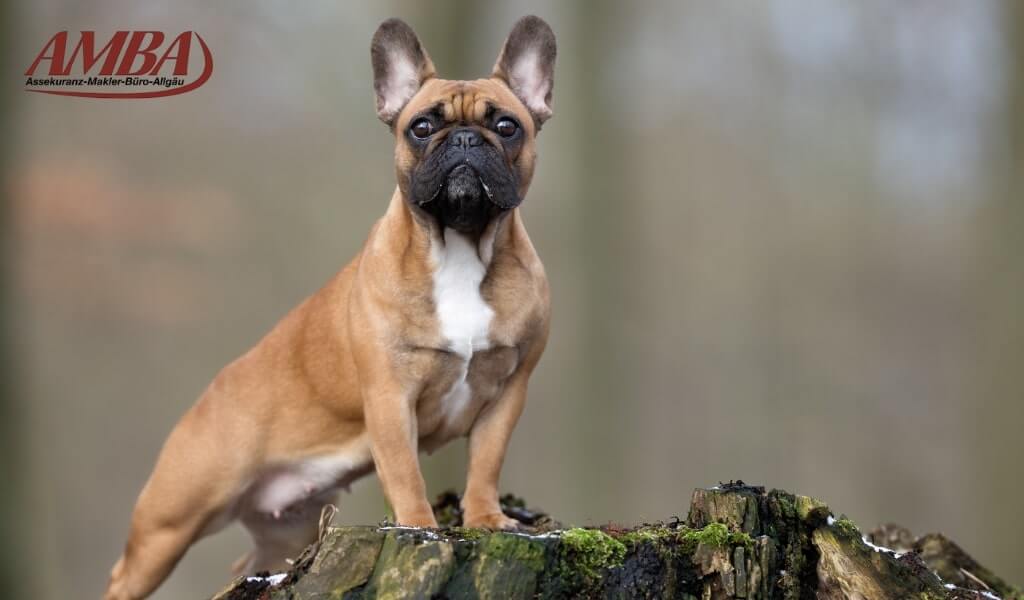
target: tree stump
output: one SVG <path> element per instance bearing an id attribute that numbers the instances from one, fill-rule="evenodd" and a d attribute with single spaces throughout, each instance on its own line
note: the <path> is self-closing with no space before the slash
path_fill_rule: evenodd
<path id="1" fill-rule="evenodd" d="M 730 482 L 713 488 L 694 490 L 687 519 L 628 527 L 566 528 L 511 497 L 503 498 L 505 512 L 528 524 L 522 532 L 492 532 L 461 527 L 457 495 L 444 494 L 434 508 L 443 527 L 433 530 L 385 525 L 374 527 L 329 527 L 324 521 L 319 541 L 307 549 L 288 573 L 238 578 L 214 600 L 313 600 L 371 598 L 472 598 L 491 599 L 570 598 L 677 598 L 685 600 L 739 599 L 756 600 L 852 599 L 873 600 L 998 598 L 1024 600 L 1023 594 L 978 564 L 944 536 L 932 534 L 917 538 L 904 529 L 889 525 L 865 535 L 849 520 L 833 513 L 825 503 L 806 496 Z"/>

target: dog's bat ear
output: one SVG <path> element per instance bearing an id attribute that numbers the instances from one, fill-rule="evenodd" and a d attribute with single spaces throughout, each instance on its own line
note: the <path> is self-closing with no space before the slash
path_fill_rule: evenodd
<path id="1" fill-rule="evenodd" d="M 435 67 L 411 27 L 400 19 L 392 18 L 383 22 L 374 34 L 371 45 L 371 61 L 373 70 L 377 112 L 379 118 L 390 127 L 402 109 L 420 88 L 423 82 L 435 75 Z"/>
<path id="2" fill-rule="evenodd" d="M 539 126 L 552 115 L 551 103 L 553 87 L 554 67 L 556 56 L 556 42 L 554 34 L 548 24 L 542 19 L 536 16 L 527 16 L 520 19 L 513 27 L 494 66 L 492 76 L 504 81 L 529 110 Z"/>

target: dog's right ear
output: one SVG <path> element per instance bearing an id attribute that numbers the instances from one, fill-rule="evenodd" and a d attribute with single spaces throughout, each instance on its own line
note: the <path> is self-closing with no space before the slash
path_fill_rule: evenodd
<path id="1" fill-rule="evenodd" d="M 411 27 L 400 19 L 392 18 L 383 22 L 374 34 L 371 45 L 371 59 L 374 77 L 374 84 L 378 117 L 390 127 L 402 109 L 420 88 L 423 82 L 435 75 L 435 67 Z"/>

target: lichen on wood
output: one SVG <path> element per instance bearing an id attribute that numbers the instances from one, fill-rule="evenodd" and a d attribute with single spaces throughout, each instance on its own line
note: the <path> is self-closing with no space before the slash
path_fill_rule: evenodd
<path id="1" fill-rule="evenodd" d="M 442 495 L 434 509 L 444 527 L 434 530 L 390 526 L 366 527 L 323 527 L 320 540 L 305 552 L 286 575 L 238 578 L 214 600 L 277 600 L 397 598 L 677 598 L 685 600 L 743 599 L 748 600 L 860 599 L 871 600 L 998 598 L 1024 600 L 1020 592 L 982 567 L 948 539 L 934 534 L 917 539 L 904 530 L 879 529 L 866 536 L 849 520 L 814 498 L 732 482 L 693 492 L 688 518 L 632 527 L 566 528 L 512 496 L 503 498 L 505 512 L 529 524 L 519 532 L 493 532 L 462 527 L 457 495 Z M 899 547 L 882 547 L 895 539 Z"/>

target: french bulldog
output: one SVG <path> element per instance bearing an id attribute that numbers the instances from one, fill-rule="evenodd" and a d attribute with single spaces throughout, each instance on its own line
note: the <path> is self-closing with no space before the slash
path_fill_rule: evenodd
<path id="1" fill-rule="evenodd" d="M 468 475 L 462 502 L 465 526 L 498 529 L 514 528 L 518 523 L 500 511 L 499 475 L 513 429 L 525 405 L 528 381 L 546 345 L 550 316 L 549 290 L 544 268 L 528 236 L 519 210 L 534 175 L 537 133 L 550 116 L 556 43 L 549 25 L 531 15 L 516 22 L 487 79 L 442 80 L 413 30 L 398 18 L 383 22 L 372 39 L 371 54 L 377 114 L 395 136 L 396 187 L 384 216 L 373 226 L 359 254 L 324 286 L 285 316 L 256 346 L 223 369 L 172 430 L 136 503 L 125 549 L 112 570 L 106 600 L 140 599 L 155 591 L 193 542 L 239 519 L 252 535 L 255 548 L 235 564 L 236 573 L 279 570 L 316 538 L 320 509 L 356 479 L 376 470 L 397 524 L 436 528 L 417 454 L 468 436 Z"/>

